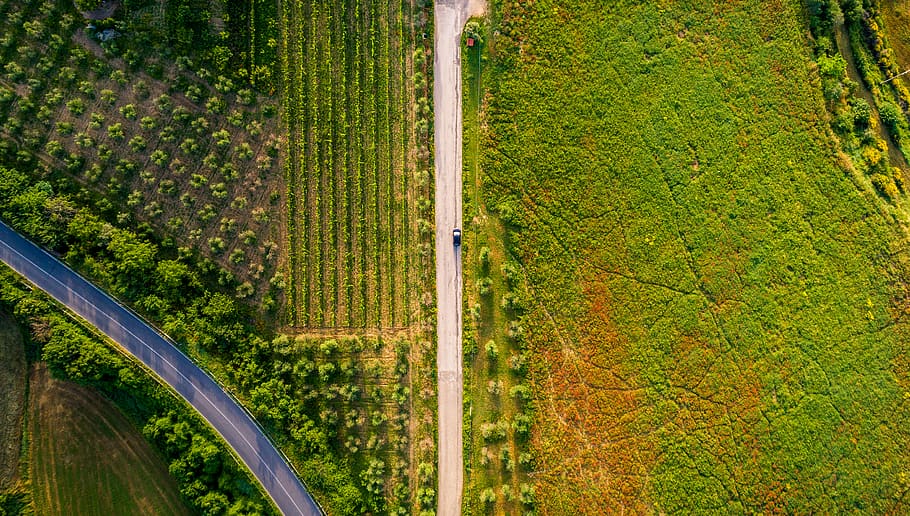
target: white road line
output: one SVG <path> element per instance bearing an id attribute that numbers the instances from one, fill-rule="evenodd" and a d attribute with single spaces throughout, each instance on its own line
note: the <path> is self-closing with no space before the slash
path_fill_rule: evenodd
<path id="1" fill-rule="evenodd" d="M 32 261 L 28 258 L 5 242 L 0 242 L 5 247 L 11 251 L 56 282 L 68 292 L 73 294 L 92 307 L 97 312 L 113 322 L 123 330 L 134 338 L 170 367 L 191 386 L 196 393 L 201 394 L 211 407 L 215 409 L 222 418 L 228 422 L 259 460 L 269 473 L 272 479 L 276 481 L 286 495 L 297 510 L 303 513 L 293 496 L 287 490 L 284 485 L 278 478 L 258 451 L 246 438 L 240 430 L 231 419 L 226 416 L 217 405 L 212 402 L 205 392 L 200 389 L 178 368 L 151 346 L 124 326 L 117 320 L 98 308 L 97 306 L 54 276 L 51 273 Z M 107 297 L 121 308 L 118 303 L 100 289 L 95 289 L 100 293 Z M 58 260 L 47 252 L 49 257 L 56 261 Z M 137 355 L 132 355 L 136 358 L 141 361 Z M 144 325 L 141 320 L 136 320 Z M 227 437 L 222 434 L 222 439 Z M 112 339 L 114 337 L 107 335 Z M 124 310 L 127 314 L 132 315 Z"/>

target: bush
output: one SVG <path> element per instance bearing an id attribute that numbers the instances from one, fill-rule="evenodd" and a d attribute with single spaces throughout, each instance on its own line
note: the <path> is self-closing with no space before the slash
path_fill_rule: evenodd
<path id="1" fill-rule="evenodd" d="M 125 136 L 122 126 L 120 122 L 108 126 L 108 134 L 111 139 L 118 141 L 122 140 Z"/>
<path id="2" fill-rule="evenodd" d="M 137 112 L 136 107 L 132 104 L 128 104 L 121 107 L 119 111 L 124 118 L 131 120 L 135 120 L 137 117 Z"/>
<path id="3" fill-rule="evenodd" d="M 854 124 L 858 129 L 864 129 L 869 127 L 872 114 L 871 108 L 867 101 L 861 98 L 854 98 L 851 103 L 852 105 Z"/>
<path id="4" fill-rule="evenodd" d="M 497 361 L 498 355 L 498 349 L 497 345 L 495 341 L 491 339 L 486 343 L 485 348 L 486 354 L 488 359 L 493 362 Z"/>
<path id="5" fill-rule="evenodd" d="M 85 102 L 81 99 L 77 98 L 67 102 L 67 107 L 68 111 L 74 115 L 78 116 L 84 113 L 85 109 Z"/>
<path id="6" fill-rule="evenodd" d="M 879 192 L 881 194 L 891 200 L 897 199 L 899 195 L 899 191 L 893 178 L 880 173 L 876 173 L 871 176 L 872 183 Z"/>
<path id="7" fill-rule="evenodd" d="M 492 292 L 492 282 L 491 278 L 487 277 L 482 277 L 477 281 L 479 293 L 482 296 L 489 296 Z"/>
<path id="8" fill-rule="evenodd" d="M 225 244 L 223 239 L 219 237 L 213 237 L 208 240 L 208 244 L 211 251 L 215 254 L 221 254 L 225 248 Z"/>
<path id="9" fill-rule="evenodd" d="M 902 129 L 906 123 L 903 113 L 898 106 L 890 102 L 885 102 L 881 107 L 880 112 L 880 116 L 883 123 L 897 142 L 901 140 Z"/>
<path id="10" fill-rule="evenodd" d="M 131 149 L 135 152 L 139 152 L 143 150 L 147 147 L 147 143 L 143 137 L 138 134 L 129 140 L 128 144 Z"/>
<path id="11" fill-rule="evenodd" d="M 492 505 L 496 502 L 496 497 L 495 493 L 492 488 L 485 488 L 481 493 L 480 498 L 481 502 L 487 505 Z"/>

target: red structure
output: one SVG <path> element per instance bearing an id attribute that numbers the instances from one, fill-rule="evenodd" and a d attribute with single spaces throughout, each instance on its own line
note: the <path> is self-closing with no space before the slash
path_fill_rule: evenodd
<path id="1" fill-rule="evenodd" d="M 468 37 L 467 40 L 467 46 L 469 47 L 473 47 L 475 42 L 474 38 L 470 37 Z"/>

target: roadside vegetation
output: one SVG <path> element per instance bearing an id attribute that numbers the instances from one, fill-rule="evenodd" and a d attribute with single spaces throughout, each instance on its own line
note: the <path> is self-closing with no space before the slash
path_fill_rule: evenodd
<path id="1" fill-rule="evenodd" d="M 464 298 L 465 420 L 465 450 L 466 486 L 463 498 L 463 514 L 521 514 L 534 511 L 536 504 L 533 482 L 528 475 L 533 469 L 533 459 L 528 445 L 533 412 L 533 402 L 527 381 L 528 363 L 523 328 L 519 319 L 524 309 L 520 302 L 526 297 L 520 265 L 504 246 L 505 228 L 497 215 L 491 212 L 484 196 L 482 179 L 481 114 L 489 56 L 485 42 L 490 35 L 488 28 L 479 20 L 471 20 L 466 26 L 462 51 L 464 107 L 464 206 L 465 234 L 462 253 L 466 275 Z"/>
<path id="2" fill-rule="evenodd" d="M 894 13 L 898 8 L 894 2 L 882 2 L 878 0 L 809 0 L 808 5 L 811 26 L 816 37 L 816 47 L 820 53 L 828 49 L 826 39 L 835 34 L 839 50 L 856 70 L 856 80 L 865 92 L 872 109 L 877 115 L 889 137 L 888 143 L 899 150 L 904 169 L 910 152 L 910 137 L 907 114 L 910 92 L 906 76 L 901 76 L 902 69 L 900 60 L 889 42 L 887 26 L 883 14 Z M 890 16 L 891 21 L 895 22 L 895 34 L 900 37 L 902 28 L 895 16 Z M 830 90 L 826 90 L 826 97 L 831 98 Z"/>
<path id="3" fill-rule="evenodd" d="M 505 257 L 518 262 L 527 280 L 518 320 L 525 333 L 534 416 L 530 439 L 537 502 L 541 513 L 640 512 L 901 512 L 905 510 L 908 427 L 906 341 L 905 234 L 902 186 L 893 166 L 876 169 L 888 153 L 857 121 L 860 102 L 822 90 L 833 84 L 815 50 L 805 6 L 799 2 L 740 2 L 735 5 L 562 2 L 535 3 L 492 1 L 493 36 L 486 41 L 491 58 L 482 118 L 482 196 L 506 226 Z M 841 130 L 828 124 L 846 112 Z M 488 512 L 504 511 L 498 495 Z M 879 162 L 866 150 L 877 146 Z"/>
<path id="4" fill-rule="evenodd" d="M 256 484 L 215 435 L 188 406 L 155 382 L 150 382 L 143 369 L 127 359 L 77 323 L 41 293 L 28 289 L 5 264 L 0 271 L 0 308 L 15 315 L 16 324 L 27 331 L 24 347 L 30 370 L 27 411 L 23 437 L 16 484 L 0 500 L 4 509 L 15 515 L 30 507 L 39 514 L 67 513 L 80 508 L 90 512 L 104 513 L 133 504 L 137 512 L 173 513 L 234 511 L 238 514 L 275 512 Z M 48 377 L 51 371 L 58 380 Z"/>

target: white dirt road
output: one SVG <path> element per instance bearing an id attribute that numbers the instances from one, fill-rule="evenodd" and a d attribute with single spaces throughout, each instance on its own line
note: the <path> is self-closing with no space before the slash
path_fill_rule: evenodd
<path id="1" fill-rule="evenodd" d="M 460 50 L 461 34 L 465 23 L 470 16 L 483 14 L 483 2 L 478 0 L 437 0 L 435 7 L 435 42 L 434 73 L 436 224 L 436 270 L 438 313 L 437 326 L 438 341 L 437 354 L 438 385 L 439 469 L 438 506 L 437 515 L 442 516 L 460 515 L 463 484 L 462 429 L 463 408 L 462 335 L 462 274 L 460 248 L 453 246 L 453 229 L 462 227 L 462 100 Z"/>

